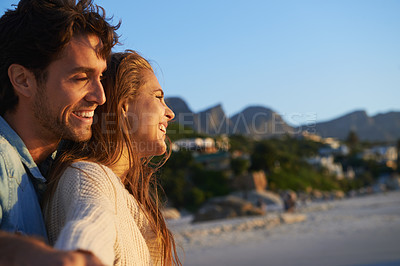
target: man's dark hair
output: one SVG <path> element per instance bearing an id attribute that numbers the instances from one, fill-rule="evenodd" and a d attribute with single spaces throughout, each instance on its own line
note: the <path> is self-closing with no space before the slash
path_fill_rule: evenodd
<path id="1" fill-rule="evenodd" d="M 116 32 L 120 24 L 113 26 L 109 24 L 103 8 L 93 4 L 91 0 L 81 0 L 77 2 L 74 0 L 21 0 L 16 8 L 7 10 L 0 19 L 0 115 L 3 115 L 6 111 L 14 109 L 18 102 L 18 97 L 15 93 L 8 76 L 8 69 L 11 64 L 19 64 L 31 70 L 38 82 L 44 82 L 46 79 L 47 68 L 51 62 L 57 59 L 64 48 L 71 40 L 75 36 L 81 34 L 93 34 L 97 36 L 101 39 L 103 46 L 99 52 L 99 56 L 105 59 L 110 55 L 112 47 L 119 41 Z"/>

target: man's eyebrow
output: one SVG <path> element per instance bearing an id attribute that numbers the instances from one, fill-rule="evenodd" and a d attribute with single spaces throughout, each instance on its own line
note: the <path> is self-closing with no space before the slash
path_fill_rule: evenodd
<path id="1" fill-rule="evenodd" d="M 78 67 L 74 68 L 70 71 L 69 72 L 70 74 L 81 73 L 91 73 L 95 72 L 95 69 L 87 67 Z M 105 70 L 105 68 L 103 72 L 102 70 L 102 74 Z"/>

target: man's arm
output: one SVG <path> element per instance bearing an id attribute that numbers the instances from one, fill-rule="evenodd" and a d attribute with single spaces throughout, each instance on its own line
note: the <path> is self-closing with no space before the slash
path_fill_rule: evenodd
<path id="1" fill-rule="evenodd" d="M 34 266 L 51 265 L 58 266 L 56 265 L 75 266 L 98 266 L 103 265 L 98 259 L 89 252 L 81 251 L 62 251 L 54 249 L 43 242 L 33 237 L 29 237 L 7 233 L 3 231 L 0 231 L 0 266 L 11 265 L 30 265 Z"/>

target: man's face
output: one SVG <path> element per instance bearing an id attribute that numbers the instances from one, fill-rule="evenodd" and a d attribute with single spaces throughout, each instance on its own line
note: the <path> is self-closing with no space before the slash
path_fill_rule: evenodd
<path id="1" fill-rule="evenodd" d="M 44 137 L 58 139 L 62 138 L 77 141 L 83 141 L 88 140 L 91 136 L 91 128 L 95 108 L 105 103 L 105 96 L 100 80 L 103 73 L 106 67 L 106 61 L 98 57 L 96 52 L 101 46 L 101 42 L 99 38 L 93 35 L 80 35 L 74 37 L 61 54 L 60 58 L 50 64 L 47 69 L 47 78 L 44 84 L 38 84 L 38 88 L 34 98 L 33 111 L 34 115 L 38 122 L 36 130 Z"/>

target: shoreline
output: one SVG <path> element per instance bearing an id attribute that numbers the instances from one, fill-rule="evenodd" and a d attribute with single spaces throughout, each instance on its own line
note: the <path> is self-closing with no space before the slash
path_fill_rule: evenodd
<path id="1" fill-rule="evenodd" d="M 258 216 L 214 221 L 195 224 L 174 222 L 170 226 L 176 237 L 177 245 L 183 247 L 182 258 L 186 257 L 183 265 L 330 265 L 400 265 L 400 246 L 397 241 L 400 237 L 400 191 L 387 192 L 339 200 L 323 202 L 313 202 L 304 207 L 300 207 L 296 213 L 287 215 L 302 218 L 284 221 L 281 213 L 269 213 L 262 217 Z"/>

